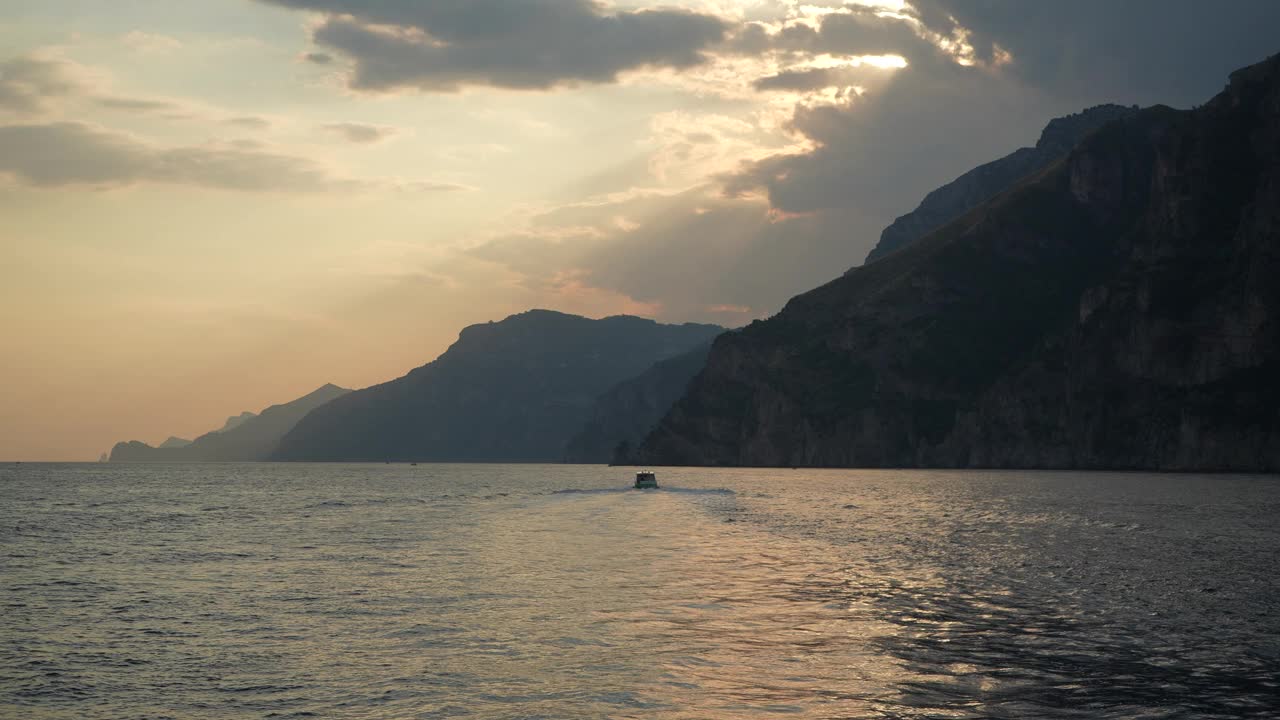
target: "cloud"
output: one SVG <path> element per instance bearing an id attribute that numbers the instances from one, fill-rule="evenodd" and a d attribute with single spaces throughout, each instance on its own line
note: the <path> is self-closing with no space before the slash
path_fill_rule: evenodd
<path id="1" fill-rule="evenodd" d="M 907 48 L 900 28 L 937 40 L 932 48 L 961 37 L 964 46 L 942 51 L 905 50 L 910 64 L 864 94 L 839 97 L 834 102 L 797 105 L 788 127 L 809 141 L 809 150 L 775 155 L 749 164 L 725 180 L 730 196 L 765 191 L 774 209 L 785 214 L 854 209 L 867 214 L 898 214 L 910 209 L 924 194 L 977 165 L 1030 143 L 1047 120 L 1101 102 L 1202 102 L 1220 87 L 1228 71 L 1274 53 L 1274 30 L 1280 26 L 1280 3 L 1242 3 L 1222 7 L 1185 0 L 1012 4 L 967 2 L 963 0 L 920 0 L 918 20 L 853 27 L 850 22 L 866 23 L 866 17 L 828 13 L 817 26 L 797 25 L 771 35 L 762 32 L 750 42 L 812 53 L 863 48 Z M 843 83 L 847 68 L 797 68 L 759 79 L 758 89 L 804 91 Z M 865 33 L 875 28 L 896 36 L 886 45 L 869 44 Z M 1206 67 L 1214 69 L 1211 80 L 1201 78 Z M 1163 96 L 1152 96 L 1151 87 L 1162 87 Z"/>
<path id="2" fill-rule="evenodd" d="M 181 101 L 162 98 L 121 95 L 111 92 L 111 75 L 103 70 L 86 66 L 60 56 L 55 50 L 43 49 L 0 62 L 0 110 L 19 116 L 65 115 L 86 111 L 86 104 L 119 112 L 161 114 L 171 118 L 187 118 L 202 115 L 201 111 Z"/>
<path id="3" fill-rule="evenodd" d="M 926 25 L 943 34 L 962 27 L 976 59 L 987 62 L 1008 54 L 1007 72 L 1030 85 L 1059 95 L 1088 98 L 1092 104 L 1100 101 L 1185 106 L 1201 102 L 1221 87 L 1228 72 L 1280 51 L 1280 3 L 1264 0 L 1216 3 L 1199 0 L 1076 0 L 1072 2 L 982 3 L 965 0 L 917 0 L 913 4 Z"/>
<path id="4" fill-rule="evenodd" d="M 334 57 L 328 53 L 318 52 L 310 52 L 302 55 L 302 59 L 308 62 L 319 65 L 326 65 L 330 64 L 334 61 Z"/>
<path id="5" fill-rule="evenodd" d="M 939 54 L 942 50 L 921 31 L 919 21 L 909 16 L 889 16 L 878 14 L 871 8 L 854 6 L 831 8 L 816 17 L 799 16 L 782 23 L 748 23 L 734 37 L 729 44 L 730 51 L 751 55 L 780 52 L 804 56 L 824 55 L 846 57 L 873 55 L 901 55 L 912 61 L 919 61 Z"/>
<path id="6" fill-rule="evenodd" d="M 725 38 L 730 25 L 719 17 L 680 9 L 614 10 L 595 0 L 531 0 L 515 3 L 499 0 L 259 0 L 272 4 L 326 14 L 312 32 L 316 44 L 350 57 L 356 63 L 349 84 L 357 90 L 382 91 L 411 88 L 435 92 L 451 92 L 470 85 L 529 90 L 614 82 L 622 72 L 649 67 L 688 68 L 704 63 L 707 51 Z"/>
<path id="7" fill-rule="evenodd" d="M 731 170 L 743 162 L 776 152 L 780 143 L 775 135 L 761 130 L 756 124 L 723 114 L 672 111 L 654 114 L 650 119 L 650 136 L 647 143 L 653 147 L 647 162 L 649 173 L 655 179 L 666 184 L 687 187 L 704 183 L 708 177 Z"/>
<path id="8" fill-rule="evenodd" d="M 159 147 L 127 135 L 79 122 L 62 122 L 46 124 L 0 126 L 0 171 L 30 185 L 48 188 L 79 185 L 104 188 L 146 183 L 160 183 L 252 192 L 321 192 L 337 190 L 350 191 L 371 188 L 375 183 L 339 177 L 310 159 L 241 145 Z M 457 186 L 440 185 L 416 187 L 409 183 L 408 189 L 462 189 Z"/>
<path id="9" fill-rule="evenodd" d="M 469 250 L 468 256 L 498 265 L 520 277 L 520 286 L 555 297 L 567 277 L 575 288 L 592 288 L 654 308 L 656 316 L 668 320 L 699 319 L 737 325 L 778 310 L 788 297 L 835 277 L 852 262 L 847 234 L 875 227 L 875 221 L 848 212 L 780 218 L 762 198 L 732 199 L 723 197 L 716 187 L 708 185 L 677 193 L 636 192 L 552 209 L 532 218 L 524 231 L 496 237 Z"/>
<path id="10" fill-rule="evenodd" d="M 527 218 L 524 227 L 469 249 L 468 258 L 500 266 L 526 288 L 555 297 L 564 288 L 590 288 L 652 307 L 664 319 L 707 319 L 733 324 L 778 311 L 789 296 L 823 283 L 862 261 L 887 223 L 916 205 L 924 195 L 973 167 L 1032 143 L 1047 120 L 1108 99 L 1133 102 L 1129 96 L 1107 97 L 1105 93 L 1134 85 L 1124 78 L 1164 75 L 1175 97 L 1198 82 L 1129 51 L 1111 49 L 1120 42 L 1152 47 L 1162 41 L 1144 37 L 1136 14 L 1124 40 L 1103 22 L 1104 5 L 1086 3 L 1078 18 L 1055 7 L 1032 36 L 1013 43 L 1001 33 L 1018 33 L 1018 9 L 986 4 L 922 0 L 918 15 L 886 16 L 834 5 L 779 19 L 744 24 L 723 44 L 713 47 L 711 64 L 677 77 L 689 87 L 710 75 L 725 86 L 745 87 L 750 94 L 733 94 L 733 103 L 756 102 L 756 111 L 735 116 L 683 110 L 654 114 L 644 158 L 649 177 L 686 191 L 644 192 L 633 188 L 647 179 L 627 175 L 632 190 L 552 208 Z M 1237 33 L 1249 47 L 1266 32 L 1243 24 L 1261 22 L 1264 11 L 1254 6 L 1223 22 L 1226 9 L 1201 5 L 1185 22 L 1193 29 L 1200 15 L 1225 38 Z M 1264 57 L 1238 57 L 1238 51 L 1217 50 L 1195 61 L 1215 68 L 1232 58 L 1194 98 L 1202 102 L 1224 81 L 1226 71 Z M 887 73 L 866 56 L 899 56 L 898 68 Z M 761 120 L 772 111 L 783 119 L 773 127 Z M 1079 83 L 1084 66 L 1099 81 Z M 772 129 L 789 131 L 790 138 L 771 140 Z M 1190 4 L 1173 2 L 1175 14 L 1189 12 Z M 1166 47 L 1151 57 L 1177 54 Z M 1206 38 L 1203 47 L 1227 44 Z M 726 156 L 748 160 L 736 167 Z M 1135 3 L 1153 13 L 1157 5 Z"/>
<path id="11" fill-rule="evenodd" d="M 16 57 L 0 62 L 0 109 L 22 114 L 37 114 L 49 110 L 51 100 L 78 95 L 86 90 L 92 83 L 84 67 L 52 55 L 30 54 Z"/>
<path id="12" fill-rule="evenodd" d="M 351 143 L 364 144 L 371 144 L 381 142 L 390 138 L 399 133 L 399 129 L 388 126 L 351 122 L 325 124 L 321 126 L 323 130 L 336 135 Z"/>
<path id="13" fill-rule="evenodd" d="M 718 196 L 709 188 L 700 188 L 663 201 L 660 212 L 636 216 L 636 227 L 624 228 L 590 247 L 581 260 L 584 279 L 594 286 L 613 290 L 643 302 L 660 302 L 669 317 L 701 317 L 705 319 L 726 319 L 706 309 L 717 305 L 749 308 L 748 313 L 738 313 L 740 321 L 775 312 L 788 297 L 833 277 L 830 253 L 811 242 L 832 236 L 831 232 L 813 232 L 814 217 L 778 223 L 770 218 L 768 205 L 760 200 L 728 200 Z"/>
<path id="14" fill-rule="evenodd" d="M 264 130 L 271 127 L 272 123 L 269 119 L 258 116 L 236 116 L 225 119 L 225 124 L 248 129 L 259 130 Z"/>
<path id="15" fill-rule="evenodd" d="M 915 206 L 926 193 L 970 169 L 1033 142 L 1039 129 L 1052 117 L 1080 109 L 1030 89 L 1013 79 L 981 68 L 942 63 L 904 68 L 883 85 L 833 103 L 798 107 L 788 125 L 807 140 L 809 151 L 775 155 L 749 164 L 726 177 L 725 190 L 732 196 L 764 191 L 773 209 L 787 214 L 853 210 L 863 215 L 884 217 L 884 224 Z M 875 237 L 848 239 L 860 248 L 869 248 Z"/>
<path id="16" fill-rule="evenodd" d="M 805 68 L 807 69 L 790 70 L 756 80 L 752 85 L 758 90 L 776 90 L 798 92 L 805 92 L 818 90 L 829 87 L 854 85 L 858 80 L 859 74 L 849 68 Z"/>
<path id="17" fill-rule="evenodd" d="M 94 103 L 102 107 L 115 110 L 146 113 L 153 112 L 176 112 L 182 109 L 180 105 L 171 101 L 155 99 L 118 96 L 100 96 L 93 99 Z"/>
<path id="18" fill-rule="evenodd" d="M 515 272 L 521 276 L 522 283 L 529 287 L 544 288 L 550 285 L 558 274 L 579 264 L 585 245 L 595 240 L 594 234 L 582 230 L 567 236 L 556 234 L 543 234 L 535 232 L 520 232 L 493 238 L 465 251 L 469 256 L 495 263 Z"/>
<path id="19" fill-rule="evenodd" d="M 181 101 L 110 94 L 110 77 L 49 52 L 37 52 L 0 62 L 0 111 L 7 111 L 21 120 L 0 126 L 0 175 L 36 187 L 51 188 L 73 186 L 109 188 L 146 183 L 159 183 L 251 192 L 308 192 L 386 190 L 397 192 L 434 193 L 473 190 L 469 186 L 447 182 L 413 179 L 360 179 L 341 176 L 315 160 L 251 141 L 212 142 L 199 145 L 163 146 L 125 133 L 81 121 L 55 121 L 57 117 L 77 117 L 94 108 L 130 113 L 154 113 L 173 118 L 191 118 L 259 131 L 274 126 L 271 119 L 254 115 L 229 115 L 220 110 L 187 105 Z M 326 127 L 353 142 L 376 142 L 397 132 L 390 127 L 340 122 Z"/>
<path id="20" fill-rule="evenodd" d="M 714 95 L 724 99 L 743 102 L 760 102 L 762 92 L 774 96 L 764 100 L 780 116 L 781 95 L 806 104 L 831 101 L 871 84 L 878 84 L 894 71 L 913 64 L 953 63 L 961 61 L 950 39 L 930 29 L 912 15 L 856 3 L 827 2 L 823 4 L 763 0 L 753 6 L 753 11 L 734 13 L 724 7 L 720 11 L 739 19 L 726 40 L 709 51 L 710 61 L 693 73 L 659 69 L 640 74 L 636 81 L 661 81 L 698 96 Z"/>
<path id="21" fill-rule="evenodd" d="M 1016 41 L 1025 7 L 939 1 L 946 11 L 910 21 L 892 19 L 852 26 L 846 13 L 830 13 L 813 22 L 761 26 L 735 36 L 736 52 L 777 56 L 784 69 L 756 80 L 756 89 L 797 94 L 862 83 L 856 72 L 875 73 L 845 65 L 814 67 L 824 54 L 841 59 L 860 52 L 901 53 L 908 64 L 858 93 L 817 96 L 794 103 L 787 126 L 805 145 L 758 159 L 722 176 L 722 197 L 686 195 L 667 200 L 660 211 L 624 212 L 635 226 L 598 237 L 572 259 L 586 281 L 644 301 L 661 301 L 668 314 L 708 312 L 715 305 L 745 306 L 757 315 L 776 311 L 789 294 L 820 284 L 848 266 L 858 264 L 893 217 L 911 209 L 927 193 L 969 169 L 1031 143 L 1047 120 L 1111 98 L 1104 93 L 1133 88 L 1134 78 L 1162 77 L 1170 96 L 1184 95 L 1199 83 L 1192 73 L 1169 72 L 1177 47 L 1154 48 L 1168 39 L 1143 37 L 1141 13 L 1109 3 L 1086 3 L 1078 15 L 1034 3 L 1032 32 Z M 1225 8 L 1179 2 L 1138 4 L 1145 12 L 1171 6 L 1185 35 L 1199 25 L 1216 29 L 1214 37 L 1187 42 L 1206 51 L 1197 64 L 1221 68 L 1191 102 L 1203 102 L 1223 83 L 1227 70 L 1259 60 L 1274 48 L 1244 57 L 1221 38 L 1238 37 L 1245 48 L 1273 41 L 1272 11 L 1251 5 L 1227 21 Z M 1114 10 L 1125 28 L 1119 35 L 1103 19 Z M 1153 49 L 1149 58 L 1120 47 L 1125 43 Z M 889 39 L 866 36 L 873 30 Z"/>

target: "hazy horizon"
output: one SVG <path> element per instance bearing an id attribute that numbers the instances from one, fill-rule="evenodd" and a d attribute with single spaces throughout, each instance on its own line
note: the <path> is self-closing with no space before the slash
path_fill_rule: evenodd
<path id="1" fill-rule="evenodd" d="M 0 460 L 94 460 L 118 441 L 196 437 L 237 414 L 292 400 L 328 383 L 355 389 L 392 379 L 439 356 L 465 326 L 540 307 L 593 317 L 626 313 L 667 321 L 740 325 L 776 312 L 787 299 L 860 264 L 884 228 L 931 190 L 978 165 L 1033 143 L 1047 120 L 1103 103 L 1191 107 L 1218 92 L 1231 71 L 1279 51 L 1280 3 L 1161 2 L 980 5 L 961 1 L 707 0 L 531 3 L 320 0 L 138 0 L 98 5 L 56 0 L 16 0 L 0 10 L 0 299 Z"/>

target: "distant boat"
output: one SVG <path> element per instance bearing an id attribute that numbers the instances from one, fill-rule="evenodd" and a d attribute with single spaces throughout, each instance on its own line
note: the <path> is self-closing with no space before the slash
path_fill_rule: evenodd
<path id="1" fill-rule="evenodd" d="M 637 472 L 634 484 L 634 489 L 655 489 L 659 487 L 656 480 L 654 472 L 643 471 L 645 472 Z"/>

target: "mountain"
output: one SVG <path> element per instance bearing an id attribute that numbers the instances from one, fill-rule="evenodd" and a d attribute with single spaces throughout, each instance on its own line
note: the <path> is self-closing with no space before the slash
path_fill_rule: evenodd
<path id="1" fill-rule="evenodd" d="M 173 436 L 171 436 L 158 446 L 160 449 L 179 448 L 185 447 L 191 445 L 193 441 Z"/>
<path id="2" fill-rule="evenodd" d="M 319 461 L 561 461 L 567 441 L 588 420 L 595 398 L 622 380 L 637 375 L 657 361 L 683 353 L 724 330 L 713 325 L 664 325 L 637 317 L 617 316 L 596 320 L 544 310 L 534 310 L 494 322 L 466 327 L 452 346 L 436 360 L 390 382 L 349 394 L 310 414 L 283 438 L 275 459 Z"/>
<path id="3" fill-rule="evenodd" d="M 1225 92 L 1190 112 L 1155 107 L 1115 120 L 1083 140 L 1067 157 L 916 243 L 790 301 L 779 315 L 717 338 L 703 372 L 641 447 L 641 460 L 654 463 L 789 466 L 913 466 L 1280 471 L 1280 228 L 1280 55 L 1233 74 Z"/>
<path id="4" fill-rule="evenodd" d="M 276 448 L 281 438 L 308 413 L 326 403 L 351 392 L 329 383 L 307 395 L 290 402 L 269 407 L 260 414 L 246 413 L 231 417 L 242 421 L 202 435 L 186 445 L 175 447 L 168 441 L 158 449 L 137 441 L 117 443 L 109 456 L 112 462 L 168 461 L 258 461 L 267 459 Z"/>
<path id="5" fill-rule="evenodd" d="M 1061 158 L 1089 134 L 1111 121 L 1136 112 L 1138 108 L 1105 103 L 1078 113 L 1054 119 L 1047 124 L 1035 146 L 1021 148 L 1006 156 L 968 171 L 955 180 L 929 193 L 915 210 L 898 218 L 882 232 L 879 242 L 866 259 L 868 263 L 879 259 L 925 236 L 1014 185 L 1027 176 L 1040 171 Z"/>
<path id="6" fill-rule="evenodd" d="M 228 417 L 222 428 L 213 432 L 226 432 L 235 428 L 256 417 L 255 413 L 249 411 L 245 411 L 237 415 Z"/>
<path id="7" fill-rule="evenodd" d="M 633 447 L 637 449 L 644 437 L 684 393 L 693 377 L 703 368 L 712 344 L 707 342 L 681 355 L 656 363 L 639 375 L 617 384 L 596 399 L 589 413 L 589 420 L 568 443 L 564 458 L 569 462 L 590 463 L 629 462 Z"/>

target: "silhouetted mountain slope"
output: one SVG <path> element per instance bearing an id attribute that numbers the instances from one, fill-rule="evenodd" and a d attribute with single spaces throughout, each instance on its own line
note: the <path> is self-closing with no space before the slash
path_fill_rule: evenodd
<path id="1" fill-rule="evenodd" d="M 223 429 L 205 434 L 184 446 L 155 448 L 137 441 L 119 443 L 113 448 L 110 458 L 112 462 L 163 461 L 258 461 L 267 459 L 275 450 L 281 438 L 308 413 L 314 409 L 351 391 L 328 384 L 303 397 L 288 403 L 268 407 L 261 414 L 243 413 L 230 419 Z"/>
<path id="2" fill-rule="evenodd" d="M 879 259 L 923 237 L 960 217 L 966 212 L 1010 188 L 1029 175 L 1040 171 L 1061 158 L 1091 132 L 1113 120 L 1136 112 L 1138 108 L 1115 105 L 1099 105 L 1075 114 L 1054 119 L 1046 125 L 1035 147 L 1021 148 L 1006 156 L 968 171 L 955 180 L 929 193 L 915 210 L 898 218 L 884 230 L 877 245 L 865 259 L 868 263 Z"/>
<path id="3" fill-rule="evenodd" d="M 1116 121 L 1089 136 L 1067 158 L 917 243 L 791 301 L 778 316 L 717 338 L 702 374 L 643 444 L 643 460 L 673 464 L 1016 467 L 1280 470 L 1280 108 L 1279 56 L 1232 74 L 1228 89 L 1201 108 L 1182 112 L 1159 106 Z"/>
<path id="4" fill-rule="evenodd" d="M 222 428 L 213 432 L 226 432 L 233 429 L 246 422 L 256 417 L 255 413 L 249 411 L 245 411 L 237 415 L 228 417 Z"/>
<path id="5" fill-rule="evenodd" d="M 401 378 L 351 394 L 309 415 L 284 437 L 276 457 L 283 460 L 352 461 L 410 460 L 431 461 L 561 461 L 567 440 L 583 425 L 597 396 L 620 381 L 636 375 L 659 360 L 680 354 L 724 330 L 712 325 L 663 325 L 637 317 L 619 316 L 596 320 L 536 309 L 498 322 L 466 327 L 445 354 Z"/>
<path id="6" fill-rule="evenodd" d="M 619 383 L 596 399 L 590 411 L 590 419 L 569 442 L 565 455 L 566 461 L 586 463 L 629 462 L 632 449 L 637 448 L 644 437 L 683 394 L 694 376 L 703 368 L 711 346 L 709 342 L 679 356 L 658 362 L 639 375 Z M 624 442 L 621 455 L 614 454 Z"/>

